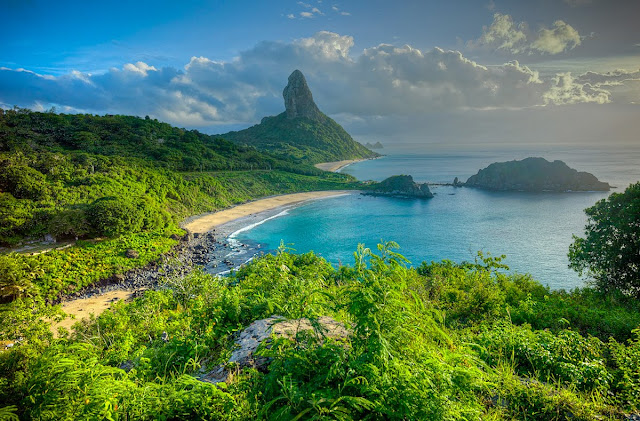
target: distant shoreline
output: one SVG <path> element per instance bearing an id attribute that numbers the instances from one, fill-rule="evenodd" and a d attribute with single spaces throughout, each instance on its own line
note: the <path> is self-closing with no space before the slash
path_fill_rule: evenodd
<path id="1" fill-rule="evenodd" d="M 367 158 L 351 160 L 347 160 L 328 162 L 315 164 L 314 167 L 324 171 L 333 172 L 337 172 L 346 167 L 352 164 L 359 162 L 371 160 L 378 159 L 383 156 L 373 158 Z"/>

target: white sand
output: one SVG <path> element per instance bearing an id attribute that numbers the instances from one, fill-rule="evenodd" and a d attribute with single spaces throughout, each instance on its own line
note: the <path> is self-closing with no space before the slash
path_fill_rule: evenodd
<path id="1" fill-rule="evenodd" d="M 232 208 L 201 216 L 182 227 L 193 233 L 204 233 L 209 231 L 220 225 L 230 222 L 237 219 L 280 207 L 314 199 L 336 196 L 353 192 L 348 190 L 335 190 L 331 191 L 319 191 L 299 193 L 276 196 L 258 200 L 239 205 Z"/>

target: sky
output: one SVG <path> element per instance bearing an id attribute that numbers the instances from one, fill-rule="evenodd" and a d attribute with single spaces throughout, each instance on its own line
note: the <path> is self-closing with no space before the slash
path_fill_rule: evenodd
<path id="1" fill-rule="evenodd" d="M 505 143 L 545 145 L 554 143 L 639 146 L 640 123 L 640 0 L 527 0 L 393 1 L 371 0 L 335 1 L 322 0 L 114 1 L 104 2 L 80 1 L 0 0 L 0 23 L 3 35 L 0 45 L 0 108 L 20 107 L 69 113 L 148 115 L 180 127 L 195 128 L 207 133 L 222 133 L 258 124 L 262 117 L 284 111 L 282 91 L 292 70 L 303 71 L 319 108 L 342 124 L 357 140 L 387 143 L 406 141 L 453 147 L 471 144 Z"/>

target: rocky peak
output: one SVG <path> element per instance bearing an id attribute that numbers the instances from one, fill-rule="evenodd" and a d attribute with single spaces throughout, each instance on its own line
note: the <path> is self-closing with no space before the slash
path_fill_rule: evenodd
<path id="1" fill-rule="evenodd" d="M 292 119 L 299 117 L 306 117 L 315 120 L 319 120 L 323 116 L 314 102 L 312 95 L 305 78 L 301 71 L 296 69 L 292 73 L 288 79 L 288 83 L 283 92 L 287 118 Z"/>

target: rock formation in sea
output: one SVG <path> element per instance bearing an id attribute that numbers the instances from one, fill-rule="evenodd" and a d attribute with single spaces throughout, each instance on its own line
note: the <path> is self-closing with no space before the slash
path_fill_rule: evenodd
<path id="1" fill-rule="evenodd" d="M 519 161 L 515 160 L 507 162 L 494 163 L 481 170 L 466 181 L 465 186 L 500 191 L 527 191 L 532 192 L 551 191 L 556 192 L 579 191 L 608 191 L 612 187 L 607 183 L 599 181 L 594 175 L 586 172 L 580 172 L 567 166 L 564 162 L 558 160 L 550 162 L 543 158 L 534 158 L 530 157 Z"/>
<path id="2" fill-rule="evenodd" d="M 371 186 L 371 190 L 363 192 L 364 195 L 388 196 L 410 198 L 432 198 L 433 194 L 426 183 L 416 183 L 410 175 L 396 175 L 398 176 L 393 176 Z"/>
<path id="3" fill-rule="evenodd" d="M 367 142 L 364 146 L 369 149 L 383 149 L 384 147 L 379 141 L 374 144 L 372 144 L 369 142 Z"/>

